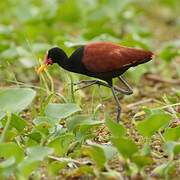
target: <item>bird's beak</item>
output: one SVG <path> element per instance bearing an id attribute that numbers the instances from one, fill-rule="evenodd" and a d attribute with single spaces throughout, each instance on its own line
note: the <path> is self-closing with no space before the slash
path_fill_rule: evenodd
<path id="1" fill-rule="evenodd" d="M 36 71 L 38 75 L 39 74 L 42 73 L 47 67 L 49 65 L 45 63 L 43 64 L 38 68 L 37 69 Z"/>
<path id="2" fill-rule="evenodd" d="M 43 72 L 48 66 L 48 65 L 52 65 L 53 63 L 52 59 L 47 57 L 49 56 L 46 54 L 44 59 L 44 63 L 41 65 L 39 65 L 41 66 L 36 69 L 37 74 L 39 74 Z"/>

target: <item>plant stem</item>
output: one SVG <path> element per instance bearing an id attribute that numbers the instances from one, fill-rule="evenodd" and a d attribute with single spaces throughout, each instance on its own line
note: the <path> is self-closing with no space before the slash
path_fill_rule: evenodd
<path id="1" fill-rule="evenodd" d="M 171 104 L 159 107 L 155 108 L 152 108 L 152 110 L 158 110 L 159 108 L 159 110 L 171 107 L 178 106 L 180 105 L 180 103 L 173 103 L 175 104 Z"/>
<path id="2" fill-rule="evenodd" d="M 165 143 L 166 141 L 160 131 L 158 131 L 158 133 L 162 141 Z"/>
<path id="3" fill-rule="evenodd" d="M 9 128 L 11 121 L 11 113 L 9 112 L 6 113 L 7 117 L 7 122 L 6 123 L 3 131 L 0 138 L 0 143 L 4 142 L 5 136 L 7 132 L 7 131 Z"/>
<path id="4" fill-rule="evenodd" d="M 167 107 L 170 111 L 176 120 L 177 118 L 178 120 L 177 114 L 176 116 L 176 111 L 174 110 L 172 105 L 170 103 L 166 95 L 163 97 L 163 99 L 167 105 Z"/>
<path id="5" fill-rule="evenodd" d="M 70 82 L 70 86 L 71 98 L 71 102 L 74 103 L 75 103 L 74 91 L 73 80 L 72 76 L 69 74 L 70 80 L 71 84 Z"/>
<path id="6" fill-rule="evenodd" d="M 50 82 L 51 86 L 51 93 L 54 93 L 54 82 L 51 76 L 47 70 L 45 70 L 45 72 Z"/>
<path id="7" fill-rule="evenodd" d="M 45 78 L 43 74 L 42 73 L 40 77 L 42 81 L 42 85 L 44 83 L 45 88 L 47 93 L 50 94 L 50 91 L 47 83 Z"/>

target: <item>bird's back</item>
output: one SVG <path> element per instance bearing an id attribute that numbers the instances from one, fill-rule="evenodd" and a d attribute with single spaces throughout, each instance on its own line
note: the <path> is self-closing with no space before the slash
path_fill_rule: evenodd
<path id="1" fill-rule="evenodd" d="M 84 65 L 89 71 L 98 73 L 105 72 L 116 71 L 116 70 L 125 68 L 138 65 L 146 62 L 152 59 L 153 52 L 152 54 L 152 52 L 139 49 L 122 46 L 113 43 L 107 42 L 97 42 L 95 43 L 91 43 L 85 46 L 84 49 L 83 57 L 82 61 Z"/>

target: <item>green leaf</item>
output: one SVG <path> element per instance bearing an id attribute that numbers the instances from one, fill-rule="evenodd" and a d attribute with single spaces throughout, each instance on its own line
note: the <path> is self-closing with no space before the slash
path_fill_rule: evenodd
<path id="1" fill-rule="evenodd" d="M 121 155 L 125 158 L 131 158 L 134 153 L 138 152 L 138 148 L 137 146 L 131 139 L 127 138 L 119 137 L 121 138 L 114 138 L 114 136 L 111 140 L 113 144 L 118 150 Z"/>
<path id="2" fill-rule="evenodd" d="M 146 119 L 142 121 L 137 123 L 136 127 L 139 133 L 146 137 L 150 137 L 157 131 L 162 127 L 166 125 L 170 122 L 171 118 L 172 117 L 168 114 L 162 113 L 158 114 L 152 114 Z"/>
<path id="3" fill-rule="evenodd" d="M 108 145 L 101 145 L 97 144 L 97 146 L 101 147 L 104 151 L 104 153 L 106 157 L 107 160 L 110 160 L 118 153 L 115 147 Z"/>
<path id="4" fill-rule="evenodd" d="M 74 174 L 76 177 L 77 173 L 79 176 L 88 175 L 89 177 L 90 174 L 94 175 L 94 170 L 93 166 L 85 165 L 81 165 L 81 166 L 74 169 L 72 173 L 72 177 Z"/>
<path id="5" fill-rule="evenodd" d="M 113 137 L 121 137 L 125 135 L 126 131 L 123 125 L 120 124 L 116 122 L 109 119 L 107 119 L 106 122 L 106 124 Z"/>
<path id="6" fill-rule="evenodd" d="M 29 158 L 34 159 L 32 160 L 42 161 L 44 158 L 53 153 L 53 149 L 48 147 L 36 146 L 31 147 L 27 148 L 27 151 L 26 151 Z"/>
<path id="7" fill-rule="evenodd" d="M 98 125 L 104 123 L 101 121 L 93 120 L 91 116 L 79 115 L 75 115 L 77 116 L 74 116 L 68 119 L 66 122 L 67 127 L 69 131 L 72 131 L 76 129 L 77 127 L 82 126 L 84 125 L 89 127 L 90 129 L 90 127 Z"/>
<path id="8" fill-rule="evenodd" d="M 141 149 L 141 155 L 148 156 L 150 156 L 151 152 L 151 147 L 149 143 L 150 142 L 145 142 L 145 143 Z"/>
<path id="9" fill-rule="evenodd" d="M 13 127 L 17 129 L 17 131 L 22 132 L 27 125 L 27 122 L 19 116 L 14 114 L 13 114 L 11 118 L 11 127 Z"/>
<path id="10" fill-rule="evenodd" d="M 177 143 L 175 147 L 174 148 L 174 153 L 175 155 L 180 153 L 180 143 Z"/>
<path id="11" fill-rule="evenodd" d="M 49 135 L 49 129 L 47 128 L 50 128 L 49 124 L 45 122 L 43 123 L 42 123 L 36 126 L 35 128 L 41 135 L 46 137 L 47 136 Z"/>
<path id="12" fill-rule="evenodd" d="M 28 133 L 28 137 L 35 141 L 38 141 L 36 142 L 40 143 L 42 137 L 40 133 L 35 130 L 33 130 L 29 135 Z"/>
<path id="13" fill-rule="evenodd" d="M 40 165 L 40 161 L 41 161 L 49 155 L 51 155 L 53 153 L 53 149 L 51 148 L 39 146 L 32 146 L 34 147 L 27 148 L 27 157 L 19 164 L 18 165 L 18 169 L 21 175 L 22 175 L 26 178 L 29 177 L 29 176 L 33 170 L 34 170 Z"/>
<path id="14" fill-rule="evenodd" d="M 66 135 L 62 135 L 55 139 L 51 141 L 48 145 L 48 147 L 54 148 L 54 154 L 57 156 L 65 156 L 67 153 L 69 145 L 70 145 L 74 138 L 74 135 L 69 133 L 64 134 Z"/>
<path id="15" fill-rule="evenodd" d="M 166 141 L 177 141 L 180 137 L 180 126 L 173 128 L 169 128 L 165 129 L 165 131 L 163 135 Z"/>
<path id="16" fill-rule="evenodd" d="M 6 112 L 17 113 L 23 110 L 31 103 L 34 98 L 36 94 L 37 93 L 33 90 L 28 88 L 8 88 L 6 89 L 0 89 L 0 108 L 1 116 L 0 118 L 3 118 L 5 114 L 2 113 Z"/>
<path id="17" fill-rule="evenodd" d="M 7 160 L 0 162 L 0 169 L 6 168 L 15 164 L 16 163 L 16 159 L 13 157 L 8 158 Z"/>
<path id="18" fill-rule="evenodd" d="M 132 161 L 137 165 L 138 165 L 139 168 L 143 168 L 144 166 L 151 165 L 153 163 L 153 159 L 149 156 L 139 155 L 141 154 L 136 154 L 132 156 Z"/>
<path id="19" fill-rule="evenodd" d="M 159 56 L 164 60 L 169 63 L 172 61 L 170 60 L 172 60 L 177 56 L 179 56 L 179 52 L 177 47 L 175 47 L 172 45 L 167 45 L 167 46 L 163 48 L 164 49 L 160 52 Z"/>
<path id="20" fill-rule="evenodd" d="M 8 179 L 9 176 L 13 174 L 11 173 L 13 173 L 16 166 L 16 159 L 13 157 L 11 157 L 5 160 L 0 162 L 0 175 L 3 180 L 3 178 L 4 176 L 4 179 Z"/>
<path id="21" fill-rule="evenodd" d="M 6 159 L 11 158 L 9 157 L 14 157 L 16 160 L 16 162 L 20 162 L 24 157 L 24 153 L 22 149 L 16 144 L 12 142 L 10 143 L 1 143 L 0 146 L 0 157 L 2 157 Z"/>
<path id="22" fill-rule="evenodd" d="M 35 119 L 33 121 L 34 124 L 37 125 L 41 124 L 41 123 L 45 122 L 49 124 L 50 124 L 51 120 L 50 122 L 49 119 L 45 116 L 39 116 L 35 117 Z"/>
<path id="23" fill-rule="evenodd" d="M 157 175 L 159 175 L 161 177 L 168 177 L 168 174 L 173 173 L 175 170 L 175 163 L 173 162 L 169 163 L 165 163 L 156 167 L 152 172 L 152 174 Z"/>
<path id="24" fill-rule="evenodd" d="M 111 160 L 117 153 L 117 152 L 116 148 L 110 145 L 103 145 L 95 143 L 92 143 L 92 142 L 88 145 L 94 147 L 98 147 L 102 149 L 106 158 L 106 162 L 108 160 Z"/>
<path id="25" fill-rule="evenodd" d="M 18 176 L 20 173 L 20 176 L 23 176 L 26 180 L 34 170 L 40 165 L 40 161 L 35 161 L 29 158 L 26 158 L 28 159 L 24 159 L 20 164 L 19 163 L 17 168 L 18 170 Z"/>
<path id="26" fill-rule="evenodd" d="M 173 158 L 175 155 L 180 153 L 180 143 L 178 142 L 172 141 L 168 141 L 170 142 L 167 142 L 164 146 L 165 151 L 167 152 L 171 159 L 173 159 Z"/>
<path id="27" fill-rule="evenodd" d="M 172 157 L 173 157 L 174 154 L 173 151 L 176 144 L 176 142 L 172 141 L 167 142 L 164 146 L 164 150 L 165 148 L 166 153 Z"/>
<path id="28" fill-rule="evenodd" d="M 58 123 L 59 121 L 60 120 L 68 117 L 74 113 L 79 111 L 82 109 L 77 105 L 72 103 L 60 104 L 53 104 L 53 103 L 48 105 L 45 111 L 46 116 L 50 118 L 54 123 Z"/>
<path id="29" fill-rule="evenodd" d="M 48 170 L 50 173 L 50 174 L 54 175 L 58 175 L 60 171 L 61 170 L 65 168 L 67 166 L 68 162 L 66 161 L 63 162 L 55 161 L 49 164 L 48 165 Z"/>
<path id="30" fill-rule="evenodd" d="M 82 150 L 83 154 L 90 156 L 94 161 L 96 164 L 98 168 L 102 169 L 104 166 L 107 160 L 104 152 L 103 148 L 99 147 L 101 146 L 96 145 L 92 145 L 90 146 L 83 146 L 83 149 Z"/>

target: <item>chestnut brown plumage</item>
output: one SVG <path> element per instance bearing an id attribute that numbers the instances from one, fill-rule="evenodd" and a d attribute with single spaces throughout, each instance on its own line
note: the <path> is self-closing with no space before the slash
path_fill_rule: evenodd
<path id="1" fill-rule="evenodd" d="M 80 89 L 96 84 L 100 85 L 105 86 L 111 89 L 114 97 L 117 104 L 118 110 L 117 121 L 121 120 L 120 119 L 120 114 L 121 108 L 117 97 L 116 92 L 120 92 L 127 95 L 132 94 L 132 90 L 128 84 L 121 76 L 122 74 L 130 68 L 149 61 L 152 59 L 153 53 L 150 51 L 146 51 L 141 49 L 131 48 L 123 46 L 108 42 L 94 42 L 96 43 L 91 43 L 81 47 L 74 51 L 69 58 L 63 50 L 57 47 L 50 49 L 47 54 L 43 65 L 38 69 L 38 74 L 45 68 L 49 65 L 56 63 L 63 68 L 69 71 L 97 78 L 104 81 L 96 80 L 82 81 L 75 84 L 82 84 L 80 83 L 86 84 L 82 87 L 78 89 Z M 118 77 L 121 82 L 125 85 L 127 89 L 123 89 L 118 87 L 114 87 L 111 79 Z"/>

